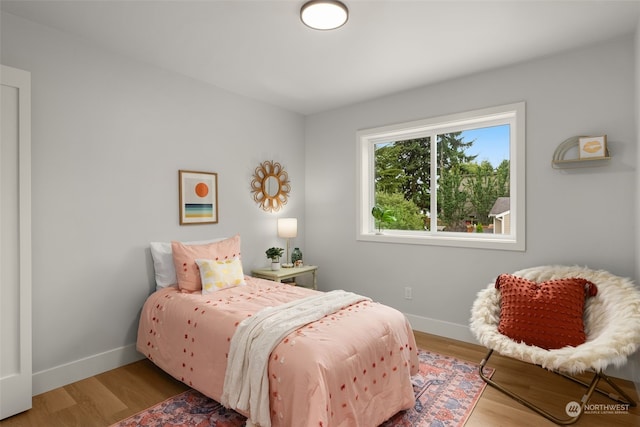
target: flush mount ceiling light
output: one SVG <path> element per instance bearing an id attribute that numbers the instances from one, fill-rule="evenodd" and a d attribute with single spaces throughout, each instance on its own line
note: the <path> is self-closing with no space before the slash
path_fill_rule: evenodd
<path id="1" fill-rule="evenodd" d="M 348 18 L 348 10 L 345 4 L 336 0 L 312 0 L 303 5 L 300 12 L 300 16 L 303 23 L 311 28 L 321 30 L 329 30 L 337 28 L 345 24 Z"/>

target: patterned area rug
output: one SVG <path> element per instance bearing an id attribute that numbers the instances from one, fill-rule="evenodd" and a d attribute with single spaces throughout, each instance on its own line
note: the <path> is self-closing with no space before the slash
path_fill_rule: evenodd
<path id="1" fill-rule="evenodd" d="M 412 377 L 416 399 L 414 408 L 399 413 L 384 423 L 381 427 L 459 427 L 464 425 L 480 397 L 486 385 L 478 375 L 478 365 L 451 357 L 423 350 L 419 350 L 420 372 Z M 189 390 L 111 426 L 114 427 L 169 427 L 173 426 L 216 427 L 244 427 L 246 418 L 208 398 L 194 390 Z M 492 370 L 486 369 L 487 374 L 493 374 Z"/>

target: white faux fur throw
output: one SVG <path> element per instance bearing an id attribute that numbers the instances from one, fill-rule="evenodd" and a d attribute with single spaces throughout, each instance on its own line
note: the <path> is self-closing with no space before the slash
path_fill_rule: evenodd
<path id="1" fill-rule="evenodd" d="M 226 407 L 250 412 L 247 426 L 256 426 L 267 427 L 271 426 L 270 417 L 268 363 L 271 352 L 287 335 L 298 328 L 358 302 L 371 299 L 350 292 L 335 290 L 272 307 L 261 309 L 257 314 L 242 321 L 239 325 L 231 340 L 221 402 Z"/>
<path id="2" fill-rule="evenodd" d="M 597 285 L 598 291 L 596 296 L 587 298 L 585 305 L 584 320 L 586 342 L 576 347 L 569 346 L 558 349 L 547 350 L 539 347 L 516 342 L 498 332 L 500 313 L 501 294 L 493 282 L 479 293 L 472 307 L 470 326 L 472 332 L 481 344 L 503 355 L 538 365 L 544 368 L 574 374 L 589 370 L 602 371 L 610 365 L 620 366 L 625 364 L 628 356 L 635 352 L 640 346 L 640 290 L 628 279 L 619 277 L 603 270 L 595 271 L 585 267 L 571 266 L 541 266 L 518 271 L 512 274 L 537 282 L 573 277 L 584 278 Z"/>

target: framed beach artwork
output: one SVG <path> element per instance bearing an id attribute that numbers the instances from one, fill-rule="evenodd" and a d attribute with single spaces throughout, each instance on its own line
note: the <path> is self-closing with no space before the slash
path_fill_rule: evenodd
<path id="1" fill-rule="evenodd" d="M 180 225 L 218 223 L 217 180 L 217 173 L 189 171 L 179 170 L 179 193 Z"/>

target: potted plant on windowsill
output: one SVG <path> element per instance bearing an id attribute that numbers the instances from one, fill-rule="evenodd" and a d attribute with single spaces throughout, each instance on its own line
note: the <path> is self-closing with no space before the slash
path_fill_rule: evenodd
<path id="1" fill-rule="evenodd" d="M 371 213 L 375 220 L 376 224 L 377 232 L 376 234 L 382 234 L 382 229 L 383 225 L 388 225 L 397 221 L 393 211 L 389 209 L 384 208 L 376 204 L 372 209 Z"/>
<path id="2" fill-rule="evenodd" d="M 283 248 L 272 247 L 268 249 L 265 252 L 268 259 L 271 259 L 272 263 L 271 264 L 271 269 L 275 271 L 280 269 L 280 258 L 283 254 L 284 250 Z"/>

